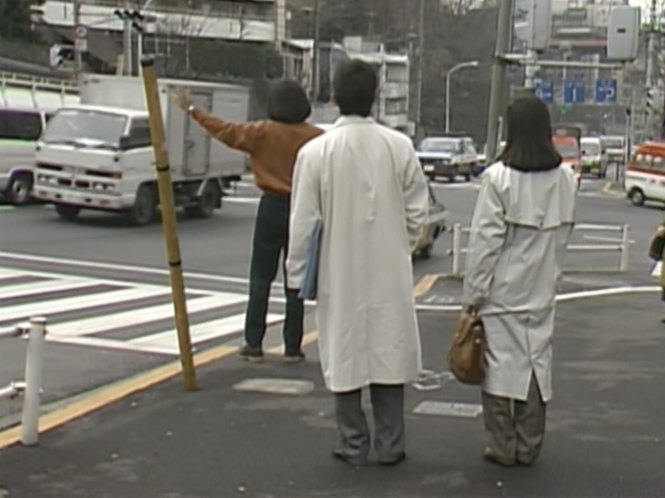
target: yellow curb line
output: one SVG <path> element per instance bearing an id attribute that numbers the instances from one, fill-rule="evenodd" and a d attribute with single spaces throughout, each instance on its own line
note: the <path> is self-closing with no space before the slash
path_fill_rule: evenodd
<path id="1" fill-rule="evenodd" d="M 94 390 L 80 399 L 60 409 L 40 416 L 38 432 L 42 434 L 82 417 L 129 396 L 176 377 L 183 371 L 179 360 L 151 370 Z M 194 355 L 194 367 L 201 367 L 230 356 L 238 351 L 239 347 L 219 346 Z M 21 442 L 21 424 L 0 432 L 0 451 Z M 415 287 L 413 293 L 414 298 L 420 297 L 430 290 L 440 275 L 425 275 Z M 302 345 L 306 346 L 317 341 L 319 332 L 313 331 L 303 337 Z M 282 345 L 267 350 L 271 354 L 279 354 L 282 350 Z"/>
<path id="2" fill-rule="evenodd" d="M 413 295 L 414 299 L 418 299 L 429 292 L 439 278 L 439 274 L 430 274 L 422 277 L 416 285 L 413 290 Z"/>
<path id="3" fill-rule="evenodd" d="M 171 379 L 182 373 L 180 361 L 175 361 L 168 364 L 117 382 L 93 391 L 89 395 L 66 406 L 40 417 L 39 426 L 39 433 L 42 434 L 84 416 L 131 395 Z M 239 347 L 221 346 L 194 355 L 194 367 L 201 367 L 234 354 L 238 351 Z M 21 426 L 19 425 L 0 432 L 0 451 L 21 441 Z M 306 335 L 303 339 L 303 345 L 307 345 L 316 341 L 319 334 L 315 331 Z M 271 354 L 281 352 L 282 346 L 270 349 Z"/>

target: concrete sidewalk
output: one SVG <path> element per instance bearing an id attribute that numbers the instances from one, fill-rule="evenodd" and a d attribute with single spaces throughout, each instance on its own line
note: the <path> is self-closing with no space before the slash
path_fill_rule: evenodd
<path id="1" fill-rule="evenodd" d="M 331 458 L 330 451 L 336 438 L 331 398 L 322 384 L 315 346 L 308 348 L 308 362 L 300 365 L 284 365 L 272 357 L 263 365 L 250 365 L 231 357 L 199 370 L 200 392 L 184 393 L 180 378 L 125 399 L 105 409 L 43 436 L 39 448 L 11 447 L 0 454 L 0 496 L 15 498 L 212 498 L 223 497 L 290 498 L 370 498 L 499 497 L 656 497 L 665 495 L 665 360 L 665 326 L 659 322 L 661 309 L 657 293 L 566 302 L 559 305 L 555 343 L 555 395 L 549 408 L 547 436 L 541 460 L 533 468 L 499 468 L 479 458 L 483 447 L 482 416 L 471 413 L 479 400 L 478 389 L 454 383 L 446 376 L 444 358 L 455 314 L 422 313 L 420 317 L 426 366 L 436 374 L 424 385 L 407 389 L 408 460 L 396 467 L 369 466 L 358 470 Z M 300 395 L 241 392 L 234 388 L 238 383 L 255 378 L 282 378 L 311 382 L 311 391 Z M 452 406 L 458 417 L 416 413 L 424 408 L 440 410 L 443 402 L 470 403 L 466 415 L 461 405 Z"/>

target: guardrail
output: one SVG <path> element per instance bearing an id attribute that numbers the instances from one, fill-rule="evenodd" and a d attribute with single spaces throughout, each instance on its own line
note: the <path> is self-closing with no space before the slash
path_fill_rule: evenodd
<path id="1" fill-rule="evenodd" d="M 575 224 L 574 231 L 585 231 L 617 232 L 621 234 L 621 242 L 610 244 L 569 244 L 566 249 L 571 252 L 620 252 L 620 257 L 619 266 L 617 271 L 622 272 L 628 271 L 629 261 L 630 239 L 630 225 L 616 225 L 584 224 Z M 452 231 L 452 247 L 447 253 L 452 256 L 452 264 L 451 273 L 455 276 L 462 276 L 462 256 L 468 252 L 468 248 L 463 246 L 462 235 L 470 233 L 470 227 L 464 227 L 460 224 L 454 224 Z M 590 271 L 599 271 L 591 269 Z"/>
<path id="2" fill-rule="evenodd" d="M 11 399 L 23 394 L 23 408 L 21 422 L 21 442 L 25 445 L 35 445 L 38 440 L 38 427 L 40 411 L 40 401 L 43 371 L 43 357 L 46 329 L 46 318 L 31 318 L 29 322 L 20 324 L 14 327 L 0 328 L 0 339 L 20 338 L 27 336 L 28 340 L 25 364 L 25 380 L 10 382 L 7 386 L 0 388 L 0 400 Z"/>

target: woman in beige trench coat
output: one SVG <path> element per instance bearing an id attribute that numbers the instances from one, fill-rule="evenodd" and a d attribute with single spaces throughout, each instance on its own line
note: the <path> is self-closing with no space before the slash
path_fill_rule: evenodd
<path id="1" fill-rule="evenodd" d="M 486 329 L 486 376 L 481 390 L 487 441 L 484 457 L 492 462 L 510 466 L 516 464 L 531 465 L 539 455 L 544 435 L 546 403 L 551 399 L 552 337 L 554 328 L 555 288 L 567 242 L 573 225 L 576 185 L 572 170 L 560 166 L 561 158 L 553 146 L 549 113 L 545 105 L 534 96 L 515 100 L 508 110 L 508 140 L 500 160 L 485 171 L 473 217 L 464 285 L 464 303 L 478 310 Z"/>

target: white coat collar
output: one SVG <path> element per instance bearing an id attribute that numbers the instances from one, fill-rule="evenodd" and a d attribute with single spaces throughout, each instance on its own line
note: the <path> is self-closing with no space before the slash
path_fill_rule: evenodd
<path id="1" fill-rule="evenodd" d="M 342 116 L 337 119 L 333 126 L 336 128 L 348 125 L 359 124 L 376 124 L 375 120 L 371 117 L 364 117 L 353 115 L 347 116 Z"/>

